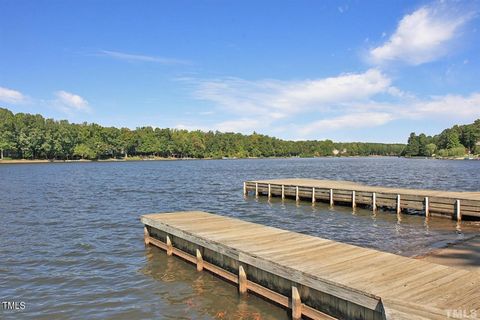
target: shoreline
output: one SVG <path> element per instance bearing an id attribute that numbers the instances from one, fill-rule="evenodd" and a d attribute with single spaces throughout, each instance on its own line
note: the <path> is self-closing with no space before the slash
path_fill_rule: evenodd
<path id="1" fill-rule="evenodd" d="M 94 160 L 83 159 L 75 160 L 60 160 L 38 159 L 10 159 L 0 160 L 0 164 L 33 164 L 56 163 L 84 163 L 107 162 L 123 162 L 146 161 L 174 161 L 197 160 L 232 160 L 255 159 L 298 159 L 296 158 L 304 159 L 327 158 L 398 158 L 428 160 L 453 160 L 457 161 L 462 160 L 475 160 L 479 161 L 480 157 L 469 158 L 461 157 L 454 158 L 450 157 L 443 158 L 435 157 L 415 157 L 393 156 L 368 155 L 366 156 L 335 156 L 313 157 L 250 157 L 240 158 L 234 157 L 230 158 L 226 157 L 222 158 L 165 158 L 161 157 L 149 158 L 142 158 L 134 157 L 126 159 L 118 159 L 114 158 Z"/>
<path id="2" fill-rule="evenodd" d="M 370 156 L 346 156 L 338 157 L 334 156 L 316 157 L 251 157 L 239 158 L 235 157 L 229 158 L 226 157 L 222 158 L 164 158 L 160 157 L 150 158 L 139 158 L 117 159 L 113 158 L 109 159 L 91 160 L 86 159 L 74 160 L 59 160 L 37 159 L 32 160 L 28 159 L 14 159 L 0 160 L 0 164 L 26 164 L 49 163 L 85 163 L 108 162 L 124 162 L 147 161 L 175 161 L 198 160 L 237 160 L 260 159 L 304 159 L 327 158 L 375 158 L 392 157 L 397 158 L 400 156 L 378 156 L 372 155 Z"/>

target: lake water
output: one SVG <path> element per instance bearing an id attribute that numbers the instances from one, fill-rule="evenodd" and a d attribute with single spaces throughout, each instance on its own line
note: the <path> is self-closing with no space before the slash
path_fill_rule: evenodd
<path id="1" fill-rule="evenodd" d="M 238 297 L 235 287 L 204 272 L 196 272 L 196 268 L 153 247 L 145 247 L 143 241 L 143 227 L 138 219 L 141 214 L 167 211 L 202 210 L 344 242 L 409 256 L 425 253 L 434 248 L 477 234 L 480 226 L 472 221 L 458 224 L 450 219 L 433 218 L 426 224 L 424 217 L 405 215 L 399 223 L 395 214 L 380 212 L 374 215 L 368 210 L 339 207 L 329 208 L 327 204 L 317 203 L 314 207 L 307 202 L 297 204 L 290 200 L 242 197 L 243 180 L 296 177 L 350 180 L 374 185 L 454 190 L 480 190 L 480 161 L 450 161 L 390 158 L 320 158 L 312 159 L 206 160 L 12 165 L 0 165 L 0 300 L 5 301 L 24 301 L 26 310 L 15 312 L 0 310 L 0 319 L 32 318 L 39 319 L 68 318 L 167 319 L 287 319 L 287 312 L 254 296 Z"/>

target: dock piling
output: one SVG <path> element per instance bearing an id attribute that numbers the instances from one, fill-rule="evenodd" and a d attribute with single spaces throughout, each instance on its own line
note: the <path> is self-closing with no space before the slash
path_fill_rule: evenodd
<path id="1" fill-rule="evenodd" d="M 204 265 L 202 255 L 199 249 L 196 249 L 196 265 L 197 271 L 202 271 Z"/>
<path id="2" fill-rule="evenodd" d="M 352 192 L 352 200 L 351 198 L 352 204 L 352 208 L 355 208 L 356 206 L 356 200 L 355 202 L 356 195 L 354 189 Z"/>
<path id="3" fill-rule="evenodd" d="M 424 206 L 425 216 L 428 218 L 430 216 L 429 207 L 429 197 L 425 197 L 424 200 Z"/>
<path id="4" fill-rule="evenodd" d="M 282 200 L 285 199 L 285 187 L 282 183 L 281 190 L 281 196 Z"/>
<path id="5" fill-rule="evenodd" d="M 401 198 L 400 194 L 397 195 L 396 206 L 396 210 L 397 214 L 400 214 L 401 212 Z"/>
<path id="6" fill-rule="evenodd" d="M 313 187 L 312 190 L 312 204 L 314 204 L 316 200 L 315 195 L 315 187 Z"/>
<path id="7" fill-rule="evenodd" d="M 329 192 L 329 200 L 330 206 L 333 206 L 334 205 L 333 194 L 333 189 L 330 189 Z"/>
<path id="8" fill-rule="evenodd" d="M 170 238 L 167 234 L 166 239 L 167 251 L 167 255 L 172 256 L 173 252 L 173 246 Z"/>
<path id="9" fill-rule="evenodd" d="M 268 198 L 271 198 L 271 184 L 268 184 Z"/>
<path id="10" fill-rule="evenodd" d="M 247 189 L 246 182 L 244 182 L 243 185 L 243 190 L 244 196 L 247 196 Z"/>
<path id="11" fill-rule="evenodd" d="M 291 305 L 292 311 L 292 319 L 296 320 L 301 319 L 302 311 L 302 304 L 300 296 L 297 287 L 293 286 L 292 287 Z"/>
<path id="12" fill-rule="evenodd" d="M 244 269 L 242 265 L 239 266 L 238 283 L 238 289 L 240 294 L 245 294 L 247 291 L 247 277 Z"/>
<path id="13" fill-rule="evenodd" d="M 456 202 L 455 210 L 456 214 L 457 221 L 461 221 L 462 220 L 461 205 L 461 201 L 457 199 Z"/>
<path id="14" fill-rule="evenodd" d="M 149 233 L 147 227 L 144 227 L 144 241 L 147 246 L 149 243 Z"/>
<path id="15" fill-rule="evenodd" d="M 257 198 L 259 194 L 258 191 L 258 183 L 255 183 L 255 195 Z"/>
<path id="16" fill-rule="evenodd" d="M 374 191 L 372 194 L 372 210 L 375 211 L 377 210 L 376 201 L 376 194 Z"/>
<path id="17" fill-rule="evenodd" d="M 300 187 L 296 186 L 296 201 L 298 202 L 300 200 L 299 195 L 299 188 Z"/>

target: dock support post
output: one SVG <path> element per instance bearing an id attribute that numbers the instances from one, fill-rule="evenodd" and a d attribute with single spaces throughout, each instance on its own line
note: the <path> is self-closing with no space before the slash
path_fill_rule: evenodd
<path id="1" fill-rule="evenodd" d="M 247 291 L 247 277 L 244 268 L 240 264 L 239 268 L 238 281 L 238 289 L 240 294 L 245 294 Z"/>
<path id="2" fill-rule="evenodd" d="M 376 199 L 376 194 L 374 191 L 372 194 L 372 210 L 375 211 L 377 210 Z"/>
<path id="3" fill-rule="evenodd" d="M 301 319 L 302 311 L 302 304 L 298 290 L 295 286 L 292 286 L 292 295 L 291 300 L 292 300 L 291 304 L 292 306 L 292 319 L 295 320 Z"/>
<path id="4" fill-rule="evenodd" d="M 148 245 L 149 243 L 149 233 L 147 228 L 145 225 L 144 230 L 144 239 L 145 245 Z"/>
<path id="5" fill-rule="evenodd" d="M 462 220 L 461 207 L 461 202 L 460 200 L 456 200 L 455 210 L 456 214 L 457 221 L 461 221 Z"/>
<path id="6" fill-rule="evenodd" d="M 299 199 L 299 188 L 300 187 L 296 186 L 296 200 L 298 203 Z"/>
<path id="7" fill-rule="evenodd" d="M 202 271 L 204 266 L 203 263 L 203 259 L 201 253 L 199 249 L 196 249 L 196 260 L 197 258 L 196 265 L 197 271 Z"/>
<path id="8" fill-rule="evenodd" d="M 244 196 L 247 196 L 247 189 L 246 182 L 244 182 L 243 185 L 243 190 Z"/>
<path id="9" fill-rule="evenodd" d="M 428 217 L 430 216 L 429 207 L 429 197 L 425 197 L 424 202 L 425 209 L 424 207 L 425 212 L 425 216 Z"/>
<path id="10" fill-rule="evenodd" d="M 283 184 L 281 187 L 281 196 L 282 200 L 285 199 L 285 187 Z"/>
<path id="11" fill-rule="evenodd" d="M 312 190 L 312 204 L 314 204 L 316 200 L 315 195 L 315 187 L 313 187 Z"/>
<path id="12" fill-rule="evenodd" d="M 171 256 L 173 253 L 173 246 L 170 238 L 167 234 L 166 238 L 167 250 L 167 255 Z"/>
<path id="13" fill-rule="evenodd" d="M 352 208 L 355 208 L 356 206 L 355 197 L 356 199 L 355 191 L 352 191 Z"/>
<path id="14" fill-rule="evenodd" d="M 268 198 L 271 198 L 271 184 L 268 184 Z"/>
<path id="15" fill-rule="evenodd" d="M 401 197 L 398 193 L 396 203 L 396 210 L 397 214 L 400 214 L 401 212 Z"/>
<path id="16" fill-rule="evenodd" d="M 330 189 L 329 196 L 329 200 L 330 206 L 333 206 L 334 205 L 333 194 L 333 189 Z"/>
<path id="17" fill-rule="evenodd" d="M 256 181 L 255 186 L 255 196 L 258 197 L 258 184 Z"/>

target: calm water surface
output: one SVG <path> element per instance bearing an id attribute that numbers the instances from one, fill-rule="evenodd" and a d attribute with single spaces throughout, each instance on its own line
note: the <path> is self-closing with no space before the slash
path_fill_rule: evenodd
<path id="1" fill-rule="evenodd" d="M 480 161 L 415 160 L 391 158 L 322 158 L 318 159 L 293 159 L 194 161 L 154 161 L 150 162 L 0 165 L 0 300 L 5 301 L 25 301 L 26 309 L 20 312 L 0 311 L 0 318 L 10 319 L 27 318 L 43 319 L 64 318 L 104 318 L 127 319 L 135 318 L 184 319 L 288 319 L 285 311 L 253 296 L 238 297 L 235 287 L 204 272 L 198 274 L 194 267 L 176 258 L 167 257 L 161 250 L 143 245 L 143 228 L 138 215 L 162 211 L 202 210 L 344 242 L 409 256 L 426 253 L 434 248 L 478 234 L 479 224 L 465 222 L 459 225 L 449 219 L 433 218 L 427 224 L 423 217 L 406 215 L 398 222 L 395 214 L 380 212 L 374 216 L 367 210 L 338 207 L 330 210 L 327 204 L 318 203 L 314 206 L 288 200 L 243 198 L 242 181 L 254 179 L 297 177 L 350 180 L 374 185 L 452 190 L 480 190 Z"/>

